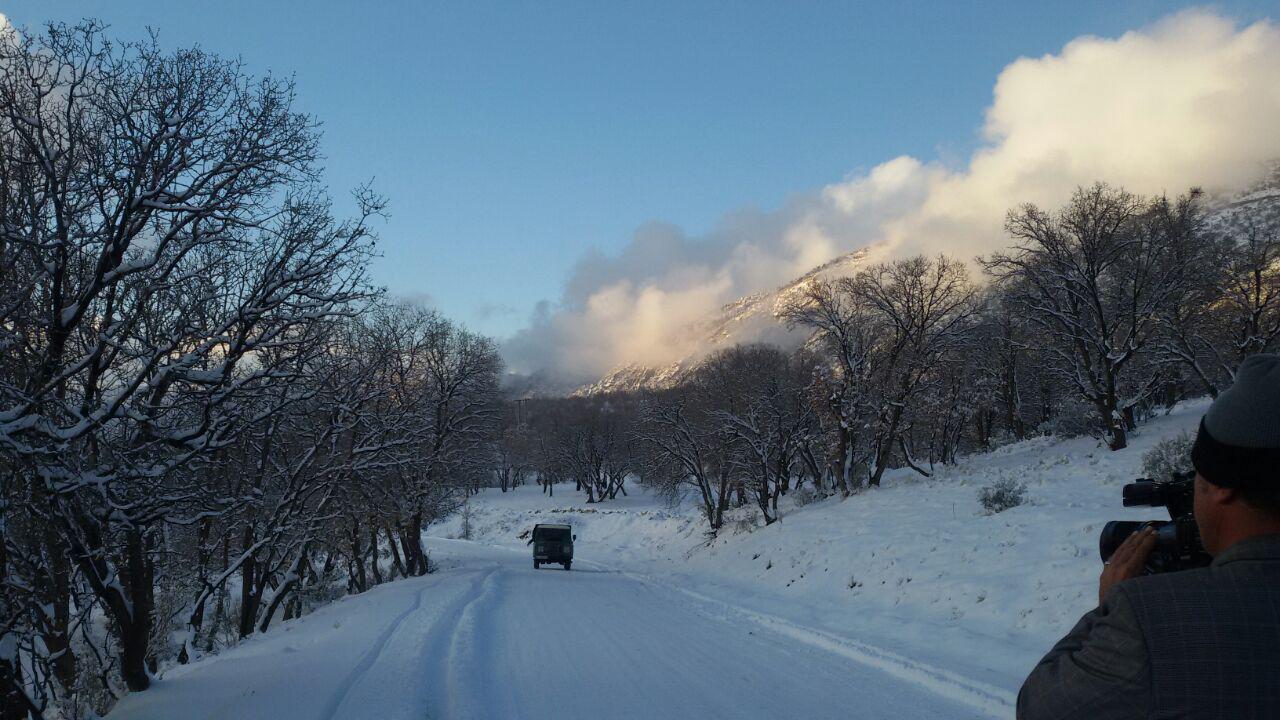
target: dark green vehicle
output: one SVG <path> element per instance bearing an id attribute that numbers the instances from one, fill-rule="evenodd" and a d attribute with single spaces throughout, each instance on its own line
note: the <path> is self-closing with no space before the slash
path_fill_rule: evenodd
<path id="1" fill-rule="evenodd" d="M 571 569 L 573 554 L 573 543 L 577 536 L 572 533 L 571 525 L 565 524 L 536 524 L 533 530 L 532 535 L 527 544 L 533 545 L 533 561 L 535 569 L 546 563 L 561 563 L 566 571 Z"/>

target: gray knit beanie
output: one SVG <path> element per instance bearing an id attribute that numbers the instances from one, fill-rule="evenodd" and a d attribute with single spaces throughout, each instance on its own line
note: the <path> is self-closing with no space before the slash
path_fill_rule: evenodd
<path id="1" fill-rule="evenodd" d="M 1251 356 L 1244 360 L 1237 372 L 1234 384 L 1214 401 L 1202 420 L 1192 453 L 1192 461 L 1197 471 L 1210 482 L 1223 487 L 1246 487 L 1280 482 L 1280 355 L 1269 354 Z"/>

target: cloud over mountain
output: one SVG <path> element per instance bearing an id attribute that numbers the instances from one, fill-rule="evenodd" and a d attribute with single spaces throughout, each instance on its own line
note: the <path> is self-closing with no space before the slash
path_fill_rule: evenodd
<path id="1" fill-rule="evenodd" d="M 885 161 L 864 174 L 800 195 L 776 212 L 742 211 L 728 215 L 705 237 L 690 237 L 677 227 L 656 222 L 642 227 L 616 257 L 591 252 L 579 261 L 558 304 L 541 304 L 528 327 L 506 341 L 505 352 L 512 369 L 523 373 L 551 367 L 570 376 L 590 378 L 627 363 L 662 364 L 696 353 L 700 339 L 680 331 L 742 295 L 778 286 L 843 253 L 878 243 L 878 256 L 944 252 L 966 258 L 1003 246 L 1002 222 L 1007 209 L 1024 201 L 1057 206 L 1076 186 L 1102 180 L 1142 193 L 1179 193 L 1194 185 L 1226 193 L 1260 177 L 1280 155 L 1280 82 L 1280 27 L 1269 20 L 1243 26 L 1211 10 L 1194 10 L 1173 15 L 1152 26 L 1114 38 L 1080 37 L 1055 54 L 1015 60 L 999 73 L 983 130 L 983 143 L 961 168 L 905 156 Z"/>

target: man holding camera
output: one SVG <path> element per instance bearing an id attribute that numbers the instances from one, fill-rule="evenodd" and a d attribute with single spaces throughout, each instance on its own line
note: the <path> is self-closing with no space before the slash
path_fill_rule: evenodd
<path id="1" fill-rule="evenodd" d="M 1202 420 L 1193 450 L 1195 519 L 1206 551 L 1214 557 L 1209 567 L 1151 575 L 1143 571 L 1157 540 L 1151 527 L 1135 532 L 1113 554 L 1100 576 L 1099 603 L 1032 669 L 1019 694 L 1016 714 L 1023 720 L 1142 718 L 1280 718 L 1280 355 L 1250 356 L 1239 368 L 1234 385 L 1214 402 Z"/>

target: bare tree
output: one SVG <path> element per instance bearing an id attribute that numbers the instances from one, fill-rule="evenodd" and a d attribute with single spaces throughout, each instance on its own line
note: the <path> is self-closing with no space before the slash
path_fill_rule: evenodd
<path id="1" fill-rule="evenodd" d="M 819 407 L 823 408 L 833 427 L 837 443 L 835 485 L 846 496 L 856 484 L 853 474 L 855 467 L 865 466 L 870 454 L 869 442 L 862 442 L 862 429 L 871 410 L 873 391 L 872 378 L 876 371 L 876 341 L 879 335 L 876 320 L 869 307 L 851 292 L 848 283 L 817 280 L 808 286 L 797 302 L 784 310 L 783 318 L 792 326 L 803 326 L 813 331 L 817 353 L 827 361 L 817 366 L 814 390 L 819 395 Z"/>
<path id="2" fill-rule="evenodd" d="M 1274 192 L 1265 196 L 1239 202 L 1224 214 L 1224 233 L 1230 241 L 1229 261 L 1223 284 L 1223 294 L 1228 312 L 1224 324 L 1234 335 L 1228 367 L 1232 377 L 1240 362 L 1249 355 L 1275 351 L 1280 344 L 1280 193 Z"/>
<path id="3" fill-rule="evenodd" d="M 8 358 L 0 391 L 0 445 L 45 524 L 45 549 L 70 561 L 116 629 L 121 676 L 132 690 L 148 686 L 158 525 L 201 494 L 198 478 L 179 472 L 184 465 L 230 444 L 237 432 L 271 411 L 249 399 L 266 397 L 298 367 L 298 359 L 316 351 L 311 328 L 365 296 L 364 265 L 370 249 L 366 218 L 381 208 L 376 197 L 359 195 L 365 218 L 337 223 L 313 180 L 317 137 L 312 120 L 292 109 L 293 89 L 285 80 L 248 78 L 238 66 L 194 49 L 165 54 L 152 42 L 119 45 L 106 41 L 97 25 L 57 26 L 3 45 L 0 55 L 0 133 L 4 170 L 0 251 L 4 270 L 0 330 Z"/>
<path id="4" fill-rule="evenodd" d="M 1260 191 L 1213 212 L 1196 232 L 1186 234 L 1171 249 L 1171 260 L 1185 270 L 1170 301 L 1159 315 L 1163 330 L 1158 345 L 1161 361 L 1171 363 L 1188 373 L 1199 388 L 1214 397 L 1231 381 L 1240 362 L 1251 354 L 1274 351 L 1280 343 L 1280 195 Z"/>
<path id="5" fill-rule="evenodd" d="M 1024 397 L 1027 378 L 1033 365 L 1036 341 L 1029 323 L 999 290 L 986 293 L 981 311 L 976 320 L 971 351 L 964 353 L 977 372 L 976 382 L 992 404 L 988 415 L 976 419 L 975 438 L 978 445 L 985 448 L 990 445 L 993 427 L 1000 426 L 1014 439 L 1023 440 L 1028 434 L 1028 423 Z"/>
<path id="6" fill-rule="evenodd" d="M 616 498 L 619 491 L 625 495 L 625 480 L 634 470 L 635 458 L 632 445 L 632 428 L 634 412 L 630 398 L 623 395 L 608 395 L 586 398 L 567 398 L 555 403 L 555 409 L 540 417 L 549 424 L 544 446 L 548 452 L 546 472 L 553 477 L 559 475 L 573 480 L 577 489 L 587 494 L 587 502 L 592 503 Z"/>
<path id="7" fill-rule="evenodd" d="M 878 486 L 884 472 L 893 461 L 895 443 L 903 451 L 903 460 L 915 467 L 903 439 L 903 421 L 911 404 L 936 375 L 939 362 L 962 347 L 970 327 L 970 319 L 976 311 L 975 293 L 963 264 L 943 256 L 933 260 L 919 256 L 868 268 L 846 283 L 848 293 L 870 309 L 883 333 L 878 341 L 878 360 L 873 377 L 879 388 L 879 397 L 876 408 L 870 485 Z"/>
<path id="8" fill-rule="evenodd" d="M 733 465 L 730 461 L 731 452 L 719 429 L 719 424 L 712 415 L 713 407 L 705 393 L 701 393 L 693 381 L 669 391 L 651 394 L 642 401 L 636 432 L 638 452 L 638 472 L 643 482 L 663 494 L 674 499 L 682 497 L 689 488 L 696 494 L 711 533 L 722 527 L 730 498 Z"/>
<path id="9" fill-rule="evenodd" d="M 1029 204 L 1009 213 L 1005 228 L 1016 243 L 1011 252 L 997 253 L 984 261 L 987 272 L 1004 286 L 1010 300 L 1048 335 L 1053 371 L 1095 410 L 1104 439 L 1112 450 L 1126 447 L 1128 430 L 1134 428 L 1134 409 L 1148 397 L 1156 378 L 1129 372 L 1156 333 L 1156 315 L 1168 304 L 1182 269 L 1169 261 L 1170 232 L 1187 232 L 1194 210 L 1195 192 L 1172 205 L 1164 200 L 1148 201 L 1121 190 L 1099 184 L 1078 190 L 1068 204 L 1054 215 Z"/>
<path id="10" fill-rule="evenodd" d="M 507 399 L 502 402 L 501 429 L 501 436 L 497 447 L 498 461 L 495 471 L 500 489 L 504 493 L 523 484 L 528 476 L 533 472 L 535 464 L 534 438 L 525 417 L 525 406 L 527 399 Z"/>

